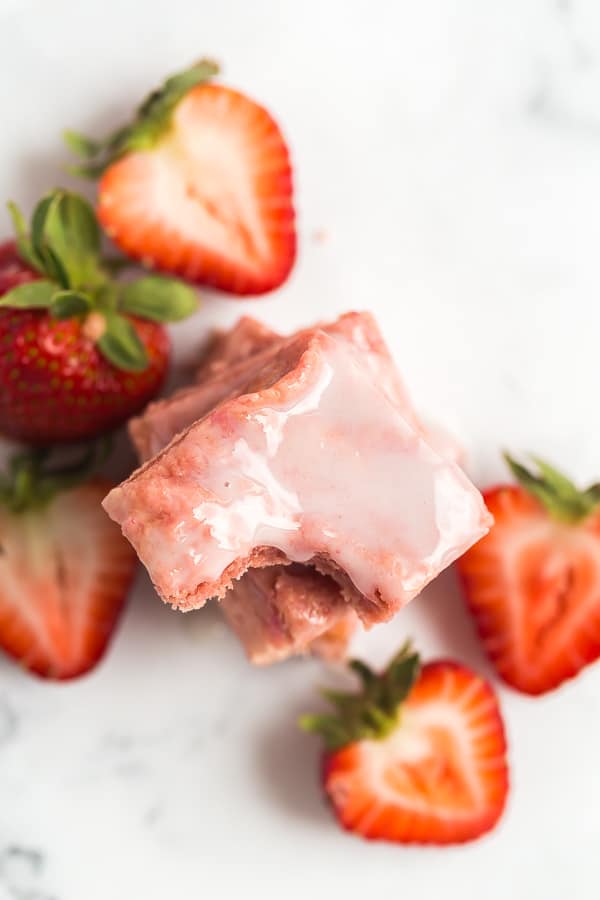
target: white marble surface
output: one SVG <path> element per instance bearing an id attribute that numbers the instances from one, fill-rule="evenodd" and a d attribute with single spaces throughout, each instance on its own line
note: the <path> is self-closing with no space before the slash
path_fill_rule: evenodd
<path id="1" fill-rule="evenodd" d="M 176 329 L 181 360 L 186 357 L 209 327 L 248 310 L 285 329 L 356 306 L 375 310 L 421 408 L 458 429 L 470 448 L 473 475 L 482 483 L 501 475 L 498 447 L 538 450 L 583 479 L 600 476 L 599 352 L 600 318 L 600 6 L 596 0 L 422 0 L 418 2 L 173 0 L 145 4 L 134 0 L 0 0 L 2 116 L 0 195 L 30 205 L 41 190 L 61 181 L 59 130 L 67 125 L 96 133 L 116 121 L 160 77 L 206 52 L 225 60 L 228 79 L 264 101 L 277 113 L 289 137 L 297 169 L 301 255 L 291 282 L 273 298 L 241 305 L 209 297 L 194 325 Z M 415 900 L 594 900 L 600 877 L 600 666 L 554 694 L 535 702 L 500 689 L 511 745 L 513 790 L 505 818 L 495 834 L 475 845 L 443 851 L 363 844 L 338 831 L 319 797 L 316 742 L 296 732 L 295 716 L 312 705 L 315 685 L 328 676 L 317 662 L 296 661 L 268 671 L 251 670 L 214 610 L 184 617 L 162 607 L 142 576 L 109 656 L 94 674 L 74 684 L 56 686 L 29 679 L 8 663 L 0 662 L 0 900 L 188 900 L 237 897 L 405 896 Z M 449 575 L 443 577 L 396 622 L 361 639 L 358 649 L 379 662 L 409 633 L 428 655 L 447 653 L 488 671 Z"/>

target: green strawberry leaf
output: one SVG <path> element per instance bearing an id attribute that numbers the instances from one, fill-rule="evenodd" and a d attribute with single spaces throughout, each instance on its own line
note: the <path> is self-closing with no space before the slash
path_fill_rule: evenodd
<path id="1" fill-rule="evenodd" d="M 12 201 L 8 201 L 7 205 L 13 224 L 16 235 L 20 238 L 28 239 L 28 229 L 26 219 L 17 204 Z"/>
<path id="2" fill-rule="evenodd" d="M 74 177 L 82 178 L 93 181 L 97 180 L 102 175 L 106 168 L 106 163 L 103 162 L 99 163 L 95 163 L 75 165 L 66 165 L 63 170 L 68 174 Z"/>
<path id="3" fill-rule="evenodd" d="M 72 290 L 65 290 L 54 293 L 50 306 L 50 310 L 53 317 L 57 319 L 65 319 L 69 318 L 87 313 L 92 307 L 93 303 L 91 298 L 87 294 Z"/>
<path id="4" fill-rule="evenodd" d="M 130 151 L 150 149 L 168 128 L 173 114 L 178 104 L 192 88 L 209 80 L 218 73 L 219 67 L 214 61 L 203 59 L 184 71 L 168 78 L 162 87 L 152 92 L 143 102 L 137 110 L 136 119 L 130 127 L 120 132 L 116 144 L 119 154 Z"/>
<path id="5" fill-rule="evenodd" d="M 44 263 L 36 256 L 32 245 L 28 238 L 22 238 L 18 237 L 16 241 L 18 251 L 20 258 L 32 268 L 41 274 L 45 274 Z"/>
<path id="6" fill-rule="evenodd" d="M 51 451 L 46 448 L 27 450 L 13 456 L 9 463 L 9 472 L 0 474 L 0 504 L 9 508 L 11 512 L 18 514 L 33 508 L 43 507 L 59 492 L 72 489 L 84 482 L 107 460 L 112 448 L 112 436 L 104 436 L 88 446 L 76 447 L 74 458 L 72 453 L 68 453 L 69 459 L 64 459 L 65 450 Z M 61 461 L 53 460 L 51 456 L 58 456 Z"/>
<path id="7" fill-rule="evenodd" d="M 579 493 L 574 483 L 560 472 L 537 456 L 530 456 L 537 467 L 542 477 L 548 486 L 557 496 L 562 498 L 568 502 L 572 502 L 577 499 Z"/>
<path id="8" fill-rule="evenodd" d="M 377 678 L 376 673 L 366 664 L 363 661 L 356 659 L 349 661 L 349 668 L 357 674 L 365 688 L 369 688 Z"/>
<path id="9" fill-rule="evenodd" d="M 99 258 L 101 239 L 100 230 L 92 207 L 84 198 L 76 194 L 64 191 L 54 191 L 44 219 L 41 234 L 42 246 L 47 247 L 63 266 L 68 278 L 68 287 L 75 288 L 93 287 L 105 280 L 105 275 L 101 268 Z M 32 222 L 32 240 L 36 247 L 36 237 Z"/>
<path id="10" fill-rule="evenodd" d="M 171 117 L 178 104 L 192 88 L 209 80 L 219 72 L 219 66 L 212 60 L 202 59 L 186 70 L 168 78 L 162 87 L 150 94 L 138 108 L 136 120 L 123 142 L 126 150 L 140 150 L 150 148 L 169 125 Z"/>
<path id="11" fill-rule="evenodd" d="M 60 258 L 50 246 L 44 246 L 41 250 L 40 256 L 45 274 L 63 288 L 68 289 L 70 285 L 70 277 Z"/>
<path id="12" fill-rule="evenodd" d="M 513 475 L 524 490 L 536 498 L 546 509 L 550 515 L 560 521 L 574 524 L 582 520 L 596 510 L 600 504 L 600 486 L 594 485 L 581 492 L 572 481 L 546 462 L 535 456 L 531 457 L 537 467 L 539 474 L 531 471 L 511 457 L 508 453 L 504 453 L 504 458 Z"/>
<path id="13" fill-rule="evenodd" d="M 119 292 L 121 286 L 116 282 L 108 281 L 94 291 L 94 305 L 96 309 L 104 313 L 112 313 L 117 312 Z"/>
<path id="14" fill-rule="evenodd" d="M 184 71 L 172 76 L 158 89 L 152 92 L 140 105 L 132 122 L 122 127 L 102 141 L 92 141 L 70 131 L 65 133 L 66 143 L 74 153 L 87 161 L 83 165 L 70 167 L 70 172 L 88 178 L 98 177 L 110 165 L 127 152 L 143 150 L 152 148 L 170 126 L 172 116 L 178 104 L 192 88 L 209 80 L 219 72 L 219 66 L 211 60 L 203 59 Z"/>
<path id="15" fill-rule="evenodd" d="M 31 240 L 34 250 L 39 257 L 43 260 L 43 254 L 46 244 L 45 233 L 44 235 L 45 226 L 51 207 L 55 206 L 59 203 L 62 192 L 54 191 L 43 196 L 36 206 L 32 215 L 31 224 Z"/>
<path id="16" fill-rule="evenodd" d="M 97 346 L 107 360 L 120 369 L 133 372 L 141 372 L 147 368 L 149 361 L 146 351 L 131 322 L 123 316 L 116 313 L 107 313 L 106 318 L 106 331 L 98 341 Z"/>
<path id="17" fill-rule="evenodd" d="M 80 133 L 70 130 L 63 131 L 63 140 L 70 150 L 76 155 L 83 159 L 91 159 L 97 155 L 103 146 L 95 141 L 88 138 Z"/>
<path id="18" fill-rule="evenodd" d="M 306 715 L 301 718 L 299 724 L 304 731 L 321 734 L 329 751 L 339 749 L 355 741 L 366 739 L 373 740 L 385 738 L 397 727 L 401 704 L 405 700 L 418 676 L 420 669 L 419 657 L 407 642 L 392 659 L 385 670 L 378 675 L 362 662 L 355 660 L 350 663 L 350 668 L 357 673 L 362 683 L 362 690 L 357 693 L 346 693 L 328 690 L 322 692 L 335 708 L 335 713 L 322 715 Z"/>
<path id="19" fill-rule="evenodd" d="M 61 189 L 56 189 L 42 198 L 33 212 L 31 223 L 31 237 L 28 236 L 25 220 L 16 206 L 9 206 L 18 237 L 19 251 L 24 259 L 64 289 L 92 288 L 101 284 L 106 280 L 106 275 L 101 266 L 99 254 L 101 241 L 100 230 L 93 210 L 88 202 L 78 195 Z"/>
<path id="20" fill-rule="evenodd" d="M 156 276 L 148 276 L 128 284 L 123 287 L 120 298 L 120 307 L 122 311 L 161 323 L 179 321 L 191 315 L 198 307 L 198 298 L 196 292 L 191 288 L 178 280 Z"/>
<path id="21" fill-rule="evenodd" d="M 600 483 L 595 483 L 587 488 L 584 493 L 587 498 L 596 506 L 600 503 Z"/>
<path id="22" fill-rule="evenodd" d="M 135 263 L 130 259 L 126 257 L 114 256 L 105 256 L 102 261 L 104 269 L 108 271 L 112 276 L 116 276 L 127 269 L 135 265 Z"/>
<path id="23" fill-rule="evenodd" d="M 56 289 L 55 285 L 51 282 L 46 280 L 38 280 L 16 286 L 5 294 L 0 298 L 0 307 L 4 307 L 20 309 L 48 308 L 55 293 Z"/>
<path id="24" fill-rule="evenodd" d="M 336 715 L 330 714 L 305 714 L 299 718 L 298 725 L 304 731 L 320 735 L 323 739 L 326 747 L 331 750 L 339 749 L 351 743 L 354 739 L 352 732 Z"/>
<path id="25" fill-rule="evenodd" d="M 53 316 L 60 319 L 84 315 L 94 310 L 106 318 L 107 330 L 98 340 L 99 349 L 115 366 L 130 371 L 143 371 L 148 364 L 147 354 L 131 322 L 121 312 L 159 322 L 176 322 L 186 317 L 198 308 L 198 299 L 194 290 L 176 279 L 148 276 L 123 285 L 112 279 L 112 270 L 129 262 L 118 260 L 105 265 L 100 257 L 101 235 L 94 211 L 84 197 L 58 188 L 41 199 L 32 216 L 30 238 L 24 217 L 13 203 L 10 207 L 22 257 L 46 277 L 42 280 L 19 286 L 5 295 L 1 305 L 25 308 L 50 307 Z"/>
<path id="26" fill-rule="evenodd" d="M 8 202 L 7 206 L 12 219 L 13 225 L 16 235 L 17 248 L 22 259 L 34 269 L 45 275 L 44 267 L 42 262 L 36 254 L 29 236 L 26 220 L 17 205 L 12 202 Z"/>

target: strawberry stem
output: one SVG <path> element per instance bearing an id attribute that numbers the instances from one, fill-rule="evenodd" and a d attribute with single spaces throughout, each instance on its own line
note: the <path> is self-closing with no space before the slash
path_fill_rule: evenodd
<path id="1" fill-rule="evenodd" d="M 107 459 L 112 448 L 112 440 L 105 436 L 84 448 L 79 458 L 61 464 L 53 463 L 48 449 L 36 449 L 17 454 L 10 460 L 8 473 L 0 476 L 0 503 L 16 514 L 35 508 L 44 507 L 59 492 L 71 489 L 86 481 Z"/>
<path id="2" fill-rule="evenodd" d="M 600 504 L 600 484 L 593 485 L 581 492 L 572 481 L 541 458 L 532 455 L 531 459 L 537 467 L 538 473 L 531 471 L 511 457 L 508 453 L 504 453 L 504 458 L 512 473 L 522 488 L 538 500 L 553 518 L 566 523 L 575 524 L 583 520 L 597 509 Z"/>
<path id="3" fill-rule="evenodd" d="M 358 660 L 350 661 L 349 668 L 357 674 L 362 683 L 362 691 L 358 693 L 346 693 L 323 689 L 322 694 L 335 706 L 335 713 L 303 715 L 298 724 L 303 730 L 322 735 L 328 750 L 337 750 L 355 741 L 364 739 L 375 740 L 384 738 L 396 728 L 401 705 L 409 693 L 420 671 L 419 655 L 412 650 L 410 642 L 406 642 L 380 674 L 375 673 L 364 663 Z"/>
<path id="4" fill-rule="evenodd" d="M 173 115 L 178 104 L 193 88 L 210 80 L 219 72 L 219 65 L 210 59 L 201 59 L 187 69 L 168 78 L 163 85 L 147 96 L 137 109 L 132 122 L 120 128 L 102 140 L 96 141 L 69 130 L 63 133 L 63 139 L 71 151 L 83 161 L 81 164 L 69 167 L 70 173 L 86 178 L 95 179 L 101 176 L 106 169 L 126 153 L 151 149 L 168 129 Z"/>

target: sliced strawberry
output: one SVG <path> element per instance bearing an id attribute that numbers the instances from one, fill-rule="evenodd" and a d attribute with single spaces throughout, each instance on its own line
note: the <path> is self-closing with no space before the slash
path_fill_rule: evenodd
<path id="1" fill-rule="evenodd" d="M 206 81 L 217 71 L 213 64 L 202 63 L 171 79 L 142 106 L 134 123 L 103 145 L 96 145 L 101 157 L 98 203 L 98 216 L 108 235 L 129 255 L 145 264 L 236 294 L 260 294 L 273 289 L 286 280 L 294 261 L 296 244 L 289 153 L 279 127 L 265 109 L 237 91 Z"/>
<path id="2" fill-rule="evenodd" d="M 503 679 L 518 690 L 531 694 L 540 694 L 555 688 L 600 656 L 600 514 L 597 485 L 581 493 L 570 481 L 543 462 L 538 461 L 541 476 L 534 475 L 508 458 L 511 468 L 521 484 L 500 486 L 487 491 L 483 497 L 496 522 L 489 533 L 457 562 L 466 598 L 487 652 Z"/>
<path id="3" fill-rule="evenodd" d="M 98 478 L 72 489 L 59 492 L 46 503 L 29 505 L 24 509 L 0 508 L 0 647 L 30 671 L 45 678 L 66 679 L 81 675 L 91 669 L 104 653 L 124 604 L 136 568 L 136 558 L 129 545 L 103 511 L 100 503 L 112 485 Z"/>
<path id="4" fill-rule="evenodd" d="M 329 749 L 324 755 L 323 787 L 343 828 L 369 839 L 386 840 L 402 843 L 445 844 L 472 841 L 495 826 L 504 808 L 508 787 L 505 735 L 499 708 L 491 687 L 482 678 L 460 664 L 444 660 L 425 665 L 419 676 L 417 656 L 404 648 L 379 677 L 361 664 L 352 664 L 363 680 L 363 694 L 353 695 L 326 693 L 337 707 L 337 716 L 305 716 L 303 726 L 324 736 Z"/>

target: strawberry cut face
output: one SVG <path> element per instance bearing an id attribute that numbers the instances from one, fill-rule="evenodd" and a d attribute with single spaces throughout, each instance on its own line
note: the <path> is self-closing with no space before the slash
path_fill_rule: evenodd
<path id="1" fill-rule="evenodd" d="M 484 498 L 496 522 L 490 534 L 463 557 L 458 564 L 468 601 L 487 651 L 503 678 L 514 687 L 527 693 L 538 694 L 554 688 L 600 655 L 600 513 L 593 513 L 578 524 L 569 524 L 551 519 L 538 501 L 518 488 L 508 486 L 489 491 Z"/>
<path id="2" fill-rule="evenodd" d="M 190 91 L 175 110 L 169 130 L 152 149 L 130 153 L 109 167 L 100 182 L 98 215 L 107 231 L 125 252 L 147 263 L 178 274 L 190 280 L 239 293 L 260 293 L 278 286 L 289 273 L 295 254 L 294 214 L 291 200 L 292 184 L 288 151 L 276 123 L 265 110 L 241 94 L 220 85 L 202 85 Z"/>
<path id="3" fill-rule="evenodd" d="M 508 783 L 505 739 L 498 707 L 492 691 L 482 679 L 458 664 L 441 661 L 426 666 L 401 709 L 398 726 L 385 740 L 360 740 L 326 756 L 324 774 L 325 789 L 344 827 L 367 838 L 412 843 L 455 843 L 474 839 L 495 826 L 504 806 Z"/>
<path id="4" fill-rule="evenodd" d="M 446 807 L 453 811 L 460 809 L 469 810 L 473 805 L 474 799 L 460 755 L 460 744 L 453 734 L 441 728 L 418 720 L 424 718 L 418 712 L 412 717 L 409 712 L 404 714 L 402 730 L 392 738 L 384 756 L 389 755 L 388 761 L 382 759 L 382 782 L 390 791 L 390 796 L 399 795 L 408 803 L 418 808 L 434 798 L 438 808 Z"/>
<path id="5" fill-rule="evenodd" d="M 136 558 L 127 543 L 103 513 L 100 503 L 109 485 L 101 479 L 95 479 L 73 490 L 58 494 L 47 507 L 15 514 L 2 509 L 0 518 L 0 647 L 28 670 L 42 677 L 62 680 L 79 676 L 91 669 L 104 653 L 123 607 L 136 567 Z"/>

